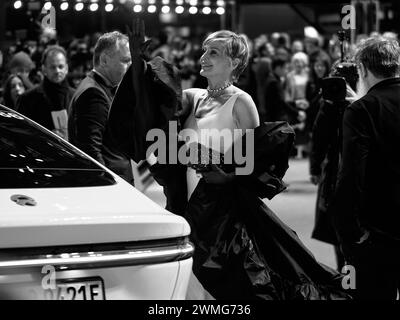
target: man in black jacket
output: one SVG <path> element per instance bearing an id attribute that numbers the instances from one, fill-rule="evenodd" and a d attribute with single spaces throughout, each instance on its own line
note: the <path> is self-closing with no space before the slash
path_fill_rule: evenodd
<path id="1" fill-rule="evenodd" d="M 54 45 L 47 48 L 44 52 L 42 58 L 42 69 L 44 76 L 43 81 L 37 86 L 23 94 L 20 98 L 16 110 L 67 140 L 67 110 L 72 97 L 75 91 L 69 85 L 66 78 L 68 71 L 67 56 L 64 48 Z"/>
<path id="2" fill-rule="evenodd" d="M 343 124 L 343 139 L 342 162 L 338 178 L 337 188 L 332 210 L 339 239 L 347 262 L 355 267 L 355 299 L 396 299 L 400 278 L 400 145 L 400 48 L 397 41 L 377 38 L 370 38 L 360 44 L 355 56 L 359 75 L 359 92 L 362 97 L 345 109 Z"/>
<path id="3" fill-rule="evenodd" d="M 116 31 L 102 35 L 95 45 L 93 60 L 94 68 L 85 79 L 83 79 L 71 101 L 68 129 L 70 142 L 109 168 L 129 182 L 133 184 L 133 177 L 130 159 L 121 153 L 117 148 L 118 140 L 114 143 L 105 143 L 104 134 L 108 120 L 110 107 L 117 88 L 127 70 L 131 63 L 131 58 L 128 37 Z"/>

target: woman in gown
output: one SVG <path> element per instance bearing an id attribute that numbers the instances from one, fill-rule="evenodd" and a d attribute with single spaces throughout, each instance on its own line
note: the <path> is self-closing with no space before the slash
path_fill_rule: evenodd
<path id="1" fill-rule="evenodd" d="M 188 134 L 191 142 L 199 142 L 207 148 L 212 149 L 218 153 L 224 154 L 229 148 L 233 142 L 233 138 L 241 136 L 237 134 L 238 130 L 252 129 L 259 126 L 259 121 L 257 109 L 250 95 L 236 87 L 232 84 L 238 77 L 247 64 L 249 52 L 245 38 L 226 31 L 222 31 L 211 36 L 204 42 L 203 47 L 204 52 L 200 59 L 200 75 L 208 79 L 208 89 L 189 89 L 183 91 L 183 108 L 190 111 L 182 128 L 191 130 Z M 223 185 L 234 178 L 232 174 L 228 175 L 221 171 L 215 165 L 215 171 L 198 173 L 191 167 L 187 168 L 186 177 L 188 202 L 201 177 L 211 184 Z M 196 277 L 192 275 L 189 286 L 187 299 L 210 299 L 208 292 L 203 289 Z M 226 133 L 226 129 L 230 131 L 228 138 L 223 140 L 224 144 L 218 143 L 221 131 Z M 231 41 L 230 49 L 238 50 L 237 57 L 233 59 L 233 55 L 226 46 L 226 40 Z M 236 48 L 232 46 L 234 40 L 236 36 Z"/>
<path id="2" fill-rule="evenodd" d="M 204 53 L 201 58 L 201 75 L 207 78 L 208 90 L 190 89 L 184 90 L 182 101 L 183 109 L 178 113 L 179 121 L 184 127 L 179 136 L 190 146 L 189 142 L 199 143 L 212 154 L 221 159 L 221 164 L 197 165 L 192 161 L 188 166 L 182 163 L 156 163 L 149 168 L 158 183 L 163 186 L 167 201 L 167 209 L 186 218 L 191 227 L 191 240 L 196 247 L 193 259 L 193 274 L 188 294 L 188 298 L 209 298 L 207 291 L 216 299 L 266 299 L 270 300 L 315 299 L 345 299 L 350 298 L 341 287 L 341 275 L 333 270 L 318 263 L 312 255 L 303 245 L 294 231 L 289 228 L 263 203 L 262 198 L 271 198 L 285 189 L 282 179 L 288 167 L 288 159 L 294 140 L 293 129 L 285 122 L 259 124 L 257 109 L 249 95 L 232 84 L 246 66 L 249 52 L 245 38 L 230 31 L 220 31 L 209 35 L 203 44 Z M 115 140 L 131 142 L 123 145 L 120 149 L 137 161 L 145 143 L 145 128 L 164 127 L 167 120 L 171 121 L 174 117 L 164 117 L 154 121 L 152 116 L 138 117 L 141 112 L 164 110 L 161 104 L 152 99 L 158 95 L 150 94 L 141 97 L 142 92 L 157 92 L 170 86 L 171 78 L 164 75 L 154 82 L 154 75 L 159 69 L 149 64 L 143 81 L 138 81 L 137 71 L 132 67 L 133 77 L 126 75 L 118 90 L 111 109 L 108 129 Z M 243 163 L 234 157 L 233 163 L 228 161 L 231 147 L 249 151 L 245 161 L 253 163 L 253 171 L 243 175 Z M 131 93 L 131 78 L 134 86 L 147 84 L 143 90 L 135 90 L 135 98 Z M 176 101 L 177 90 L 163 90 Z M 120 128 L 123 121 L 128 129 Z M 224 143 L 218 144 L 222 135 Z M 137 129 L 138 119 L 142 125 Z M 132 54 L 133 60 L 138 58 Z"/>
<path id="3" fill-rule="evenodd" d="M 340 287 L 340 275 L 318 263 L 307 249 L 303 246 L 295 233 L 280 221 L 268 207 L 261 201 L 260 196 L 266 196 L 270 198 L 284 189 L 280 181 L 288 167 L 287 162 L 294 137 L 291 128 L 284 123 L 266 124 L 260 126 L 256 106 L 249 95 L 232 84 L 238 77 L 246 65 L 248 57 L 248 46 L 244 38 L 230 31 L 220 31 L 209 35 L 203 44 L 204 53 L 200 59 L 201 67 L 200 74 L 208 79 L 208 89 L 186 89 L 183 94 L 184 110 L 188 111 L 183 129 L 190 129 L 190 142 L 196 141 L 214 152 L 226 155 L 229 149 L 240 140 L 245 144 L 245 138 L 253 129 L 254 137 L 254 169 L 250 176 L 241 176 L 227 166 L 211 164 L 211 171 L 196 171 L 189 166 L 186 173 L 188 204 L 184 215 L 193 229 L 191 239 L 196 247 L 193 270 L 194 274 L 207 291 L 217 299 L 344 299 L 349 297 Z M 231 133 L 231 141 L 221 132 L 228 129 Z M 272 185 L 273 191 L 269 193 L 264 187 Z M 256 185 L 259 180 L 263 182 L 263 187 Z M 224 144 L 218 144 L 222 136 Z"/>

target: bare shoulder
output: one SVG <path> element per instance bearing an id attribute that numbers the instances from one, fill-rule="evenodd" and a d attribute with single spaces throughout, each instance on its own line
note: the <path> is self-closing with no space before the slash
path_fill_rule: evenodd
<path id="1" fill-rule="evenodd" d="M 241 90 L 240 90 L 236 101 L 233 107 L 232 113 L 234 118 L 237 122 L 240 128 L 245 129 L 249 129 L 254 128 L 258 126 L 260 122 L 257 108 L 251 96 L 247 93 Z"/>
<path id="2" fill-rule="evenodd" d="M 252 108 L 253 106 L 256 107 L 254 102 L 251 96 L 246 92 L 242 90 L 239 90 L 238 93 L 238 97 L 236 101 L 235 105 L 237 104 L 242 106 L 246 108 Z"/>

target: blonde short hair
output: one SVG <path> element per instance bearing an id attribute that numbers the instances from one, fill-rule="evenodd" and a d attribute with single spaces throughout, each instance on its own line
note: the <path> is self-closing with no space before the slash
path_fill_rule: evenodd
<path id="1" fill-rule="evenodd" d="M 291 62 L 294 63 L 294 61 L 299 61 L 303 62 L 305 66 L 308 66 L 309 62 L 309 60 L 308 55 L 303 52 L 298 52 L 294 54 L 291 59 Z"/>
<path id="2" fill-rule="evenodd" d="M 232 73 L 232 77 L 234 81 L 237 81 L 240 75 L 244 70 L 248 64 L 249 56 L 249 46 L 246 39 L 244 35 L 239 35 L 231 31 L 227 30 L 221 30 L 211 34 L 205 39 L 203 43 L 203 47 L 214 41 L 222 41 L 224 45 L 225 54 L 232 59 L 239 59 L 239 64 Z"/>

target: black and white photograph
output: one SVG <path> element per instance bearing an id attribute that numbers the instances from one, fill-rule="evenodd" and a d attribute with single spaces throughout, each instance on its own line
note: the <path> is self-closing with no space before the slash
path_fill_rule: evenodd
<path id="1" fill-rule="evenodd" d="M 338 300 L 347 302 L 374 301 L 400 302 L 400 0 L 287 0 L 0 0 L 0 300 L 46 301 L 50 305 L 60 300 L 124 300 L 142 302 L 135 307 L 145 319 L 220 319 L 261 319 L 270 301 Z"/>

